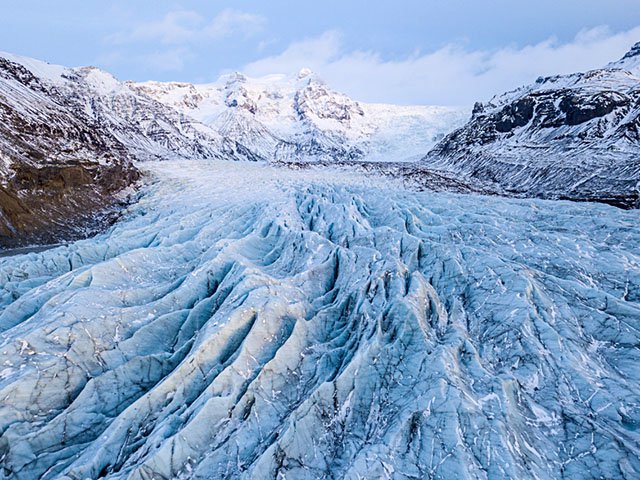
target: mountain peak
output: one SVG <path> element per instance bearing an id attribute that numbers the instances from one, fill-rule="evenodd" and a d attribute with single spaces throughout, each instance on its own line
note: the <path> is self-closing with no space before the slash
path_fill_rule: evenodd
<path id="1" fill-rule="evenodd" d="M 622 58 L 621 61 L 627 60 L 633 58 L 640 57 L 640 42 L 636 42 L 631 48 Z"/>
<path id="2" fill-rule="evenodd" d="M 608 67 L 619 68 L 626 70 L 636 75 L 640 75 L 640 42 L 636 42 L 631 48 L 621 59 L 608 65 Z"/>
<path id="3" fill-rule="evenodd" d="M 247 77 L 243 73 L 236 71 L 229 73 L 220 76 L 219 81 L 228 85 L 246 83 Z"/>
<path id="4" fill-rule="evenodd" d="M 313 76 L 314 76 L 314 72 L 311 69 L 307 68 L 302 68 L 299 72 L 297 77 L 299 81 L 300 80 Z"/>

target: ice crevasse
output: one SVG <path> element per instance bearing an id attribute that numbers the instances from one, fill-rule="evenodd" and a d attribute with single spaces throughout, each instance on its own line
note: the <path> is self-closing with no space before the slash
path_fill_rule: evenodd
<path id="1" fill-rule="evenodd" d="M 610 206 L 407 191 L 392 180 L 377 180 L 338 170 L 284 170 L 265 165 L 208 161 L 148 163 L 150 182 L 139 201 L 110 230 L 94 238 L 41 252 L 0 258 L 0 479 L 327 478 L 470 478 L 638 478 L 640 474 L 640 339 L 640 236 L 638 211 L 621 211 Z"/>

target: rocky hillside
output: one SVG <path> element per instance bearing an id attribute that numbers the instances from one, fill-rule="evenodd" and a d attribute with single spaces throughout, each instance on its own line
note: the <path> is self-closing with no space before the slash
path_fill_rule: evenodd
<path id="1" fill-rule="evenodd" d="M 68 98 L 64 88 L 73 81 L 63 78 L 70 72 L 41 63 L 22 61 L 13 57 L 0 56 L 0 247 L 57 241 L 61 237 L 80 234 L 89 223 L 93 223 L 95 214 L 117 202 L 117 194 L 138 178 L 138 171 L 133 167 L 127 147 L 116 136 L 102 128 L 96 118 L 86 112 L 73 97 Z"/>
<path id="2" fill-rule="evenodd" d="M 640 166 L 640 42 L 622 59 L 597 70 L 569 75 L 539 78 L 535 83 L 493 98 L 488 104 L 476 104 L 470 122 L 444 138 L 424 159 L 422 166 L 454 172 L 471 181 L 493 182 L 495 191 L 499 193 L 579 200 L 595 200 L 626 207 L 639 207 Z"/>
<path id="3" fill-rule="evenodd" d="M 366 168 L 386 175 L 392 171 L 418 186 L 456 184 L 454 189 L 507 195 L 601 201 L 625 207 L 638 206 L 640 173 L 640 43 L 622 59 L 595 71 L 539 79 L 534 83 L 475 106 L 471 120 L 464 126 L 467 115 L 464 109 L 440 107 L 414 107 L 365 104 L 335 91 L 307 69 L 292 77 L 276 75 L 256 79 L 235 73 L 210 84 L 120 82 L 108 73 L 92 67 L 66 68 L 8 54 L 0 54 L 0 247 L 53 242 L 61 238 L 88 233 L 87 226 L 96 224 L 96 215 L 121 201 L 121 192 L 140 177 L 132 162 L 159 159 L 217 159 L 349 165 L 366 161 L 377 166 Z M 427 158 L 415 163 L 428 150 Z"/>
<path id="4" fill-rule="evenodd" d="M 86 227 L 95 223 L 96 215 L 119 201 L 118 194 L 140 176 L 132 161 L 174 158 L 228 158 L 242 160 L 257 160 L 248 149 L 211 128 L 131 88 L 104 71 L 91 67 L 71 69 L 9 54 L 0 54 L 0 247 L 54 242 L 62 238 L 88 233 Z"/>
<path id="5" fill-rule="evenodd" d="M 120 82 L 108 73 L 93 67 L 67 68 L 9 54 L 0 54 L 0 247 L 52 242 L 87 232 L 85 227 L 95 223 L 97 213 L 115 204 L 118 193 L 137 179 L 139 175 L 132 162 L 159 159 L 218 159 L 299 162 L 339 162 L 363 160 L 412 161 L 454 127 L 462 124 L 466 112 L 457 109 L 438 107 L 402 107 L 362 104 L 332 90 L 312 73 L 304 69 L 297 77 L 273 76 L 260 79 L 250 79 L 240 74 L 226 75 L 216 84 L 144 83 Z"/>

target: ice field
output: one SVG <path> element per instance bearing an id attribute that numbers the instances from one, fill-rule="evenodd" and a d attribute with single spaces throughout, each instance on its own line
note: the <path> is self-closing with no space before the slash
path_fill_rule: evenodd
<path id="1" fill-rule="evenodd" d="M 163 479 L 178 478 L 309 479 L 332 478 L 361 479 L 466 479 L 639 478 L 640 470 L 640 213 L 601 205 L 408 191 L 391 179 L 376 179 L 341 170 L 292 170 L 245 162 L 168 162 L 144 164 L 149 180 L 139 199 L 110 230 L 94 238 L 40 252 L 0 258 L 0 479 Z"/>

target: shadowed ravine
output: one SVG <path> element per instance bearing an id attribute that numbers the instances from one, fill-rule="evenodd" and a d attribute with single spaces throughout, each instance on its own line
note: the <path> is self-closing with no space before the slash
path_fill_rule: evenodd
<path id="1" fill-rule="evenodd" d="M 167 163 L 149 165 L 154 180 L 143 197 L 109 233 L 39 253 L 0 258 L 0 478 L 14 479 L 327 478 L 444 478 L 637 478 L 640 474 L 640 339 L 640 214 L 603 205 L 408 192 L 397 184 L 340 172 L 299 171 L 225 162 Z"/>

